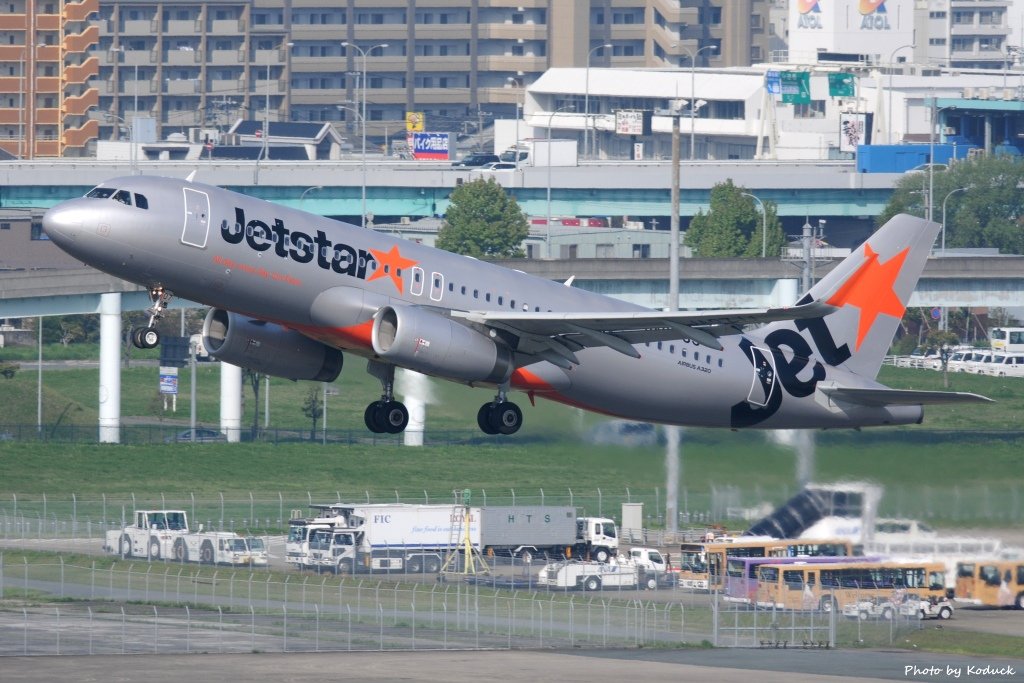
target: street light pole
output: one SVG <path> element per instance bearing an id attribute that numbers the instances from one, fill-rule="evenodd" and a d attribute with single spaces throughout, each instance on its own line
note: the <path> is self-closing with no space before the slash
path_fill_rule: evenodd
<path id="1" fill-rule="evenodd" d="M 513 151 L 515 171 L 519 171 L 519 158 L 520 154 L 519 145 L 519 122 L 521 114 L 520 109 L 519 95 L 523 93 L 524 89 L 524 84 L 521 77 L 508 77 L 506 80 L 514 87 L 518 87 L 519 91 L 516 95 L 515 106 L 516 104 L 514 142 Z M 525 109 L 525 100 L 523 104 L 523 109 Z"/>
<path id="2" fill-rule="evenodd" d="M 568 106 L 559 108 L 549 114 L 547 132 L 547 183 L 546 206 L 546 237 L 545 241 L 546 247 L 546 255 L 548 259 L 552 258 L 551 247 L 551 200 L 552 182 L 551 178 L 552 156 L 552 122 L 554 115 L 560 112 L 574 110 L 573 106 Z"/>
<path id="3" fill-rule="evenodd" d="M 268 150 L 269 138 L 269 117 L 270 95 L 270 55 L 275 51 L 279 50 L 283 47 L 292 48 L 293 42 L 282 42 L 268 52 L 265 68 L 266 68 L 265 101 L 265 116 L 262 135 L 263 139 L 263 147 L 261 155 L 264 161 L 268 160 L 269 148 Z"/>
<path id="4" fill-rule="evenodd" d="M 694 53 L 686 48 L 682 48 L 687 54 L 690 60 L 691 87 L 690 94 L 690 119 L 691 123 L 690 138 L 690 148 L 689 159 L 693 160 L 695 156 L 695 117 L 697 97 L 695 91 L 695 76 L 696 62 L 697 58 L 702 51 L 708 50 L 713 52 L 717 50 L 717 46 L 713 44 L 697 49 Z"/>
<path id="5" fill-rule="evenodd" d="M 362 81 L 361 85 L 362 95 L 362 107 L 361 111 L 362 133 L 361 150 L 362 156 L 362 184 L 361 227 L 366 227 L 367 214 L 366 199 L 366 128 L 367 122 L 366 115 L 367 93 L 367 56 L 378 48 L 385 49 L 390 45 L 386 43 L 374 45 L 365 49 L 347 41 L 340 44 L 345 48 L 351 47 L 359 52 L 362 58 Z"/>
<path id="6" fill-rule="evenodd" d="M 946 227 L 946 203 L 950 196 L 957 192 L 969 190 L 968 186 L 954 189 L 947 193 L 943 200 L 942 207 L 941 248 L 940 254 L 945 257 Z M 941 309 L 940 324 L 940 330 L 944 331 L 948 331 L 948 322 L 947 309 L 944 305 Z"/>
<path id="7" fill-rule="evenodd" d="M 740 195 L 749 197 L 755 200 L 758 204 L 762 214 L 762 258 L 766 258 L 766 245 L 767 223 L 767 216 L 765 207 L 762 201 L 756 196 L 750 193 L 745 193 L 745 192 Z"/>
<path id="8" fill-rule="evenodd" d="M 933 220 L 933 205 L 934 173 L 935 160 L 934 157 L 935 133 L 936 118 L 943 111 L 957 108 L 954 106 L 949 106 L 936 109 L 936 100 L 934 96 L 931 99 L 929 143 L 928 191 L 928 197 L 926 217 L 929 221 Z"/>
<path id="9" fill-rule="evenodd" d="M 896 48 L 891 52 L 889 62 L 888 87 L 888 109 L 887 132 L 887 144 L 892 144 L 892 129 L 893 125 L 892 116 L 893 84 L 893 65 L 896 53 L 901 50 L 907 48 L 913 49 L 917 46 L 914 44 L 906 44 Z"/>
<path id="10" fill-rule="evenodd" d="M 589 83 L 590 61 L 594 52 L 600 49 L 610 49 L 614 46 L 610 44 L 602 44 L 590 49 L 587 56 L 585 75 L 585 111 L 584 150 L 584 155 L 588 160 L 590 157 L 590 135 L 589 137 L 590 123 L 589 92 Z"/>

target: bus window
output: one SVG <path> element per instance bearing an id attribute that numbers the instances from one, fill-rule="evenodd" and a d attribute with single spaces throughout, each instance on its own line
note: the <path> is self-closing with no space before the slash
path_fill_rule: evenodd
<path id="1" fill-rule="evenodd" d="M 783 581 L 787 589 L 792 590 L 802 590 L 804 584 L 803 577 L 804 573 L 803 570 L 787 570 L 783 572 Z"/>
<path id="2" fill-rule="evenodd" d="M 958 563 L 957 568 L 957 576 L 963 578 L 971 578 L 974 576 L 975 566 L 973 563 Z"/>
<path id="3" fill-rule="evenodd" d="M 1000 573 L 997 566 L 991 565 L 987 566 L 981 566 L 979 573 L 979 578 L 986 584 L 992 586 L 1000 586 Z"/>

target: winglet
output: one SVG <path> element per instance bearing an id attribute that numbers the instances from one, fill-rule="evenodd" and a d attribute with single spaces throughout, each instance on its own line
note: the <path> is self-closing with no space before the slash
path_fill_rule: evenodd
<path id="1" fill-rule="evenodd" d="M 194 169 L 194 170 L 190 172 L 186 178 L 186 182 L 190 183 L 194 181 L 196 174 L 197 176 L 198 169 Z"/>
<path id="2" fill-rule="evenodd" d="M 572 286 L 575 279 L 575 275 L 571 275 L 563 284 L 567 287 L 571 287 Z"/>

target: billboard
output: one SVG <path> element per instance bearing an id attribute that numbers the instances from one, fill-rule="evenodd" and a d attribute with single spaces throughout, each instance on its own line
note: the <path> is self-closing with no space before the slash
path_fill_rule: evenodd
<path id="1" fill-rule="evenodd" d="M 847 152 L 856 153 L 858 145 L 870 144 L 867 114 L 861 113 L 842 113 L 840 117 L 840 141 L 839 148 L 841 152 Z"/>
<path id="2" fill-rule="evenodd" d="M 406 132 L 423 132 L 425 128 L 425 117 L 423 112 L 406 112 Z"/>
<path id="3" fill-rule="evenodd" d="M 445 160 L 449 159 L 449 133 L 429 132 L 412 133 L 412 142 L 413 158 L 417 160 Z"/>
<path id="4" fill-rule="evenodd" d="M 642 110 L 617 110 L 615 113 L 615 126 L 616 134 L 623 135 L 651 135 L 651 112 Z"/>
<path id="5" fill-rule="evenodd" d="M 159 367 L 159 393 L 166 395 L 178 395 L 178 368 L 174 367 Z"/>

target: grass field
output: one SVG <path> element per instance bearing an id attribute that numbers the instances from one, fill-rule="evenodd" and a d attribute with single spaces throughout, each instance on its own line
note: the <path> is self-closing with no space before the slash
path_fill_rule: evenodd
<path id="1" fill-rule="evenodd" d="M 265 495 L 305 498 L 308 493 L 386 498 L 433 499 L 464 487 L 493 496 L 562 497 L 624 499 L 637 497 L 663 508 L 664 451 L 661 446 L 634 448 L 589 445 L 582 437 L 604 418 L 542 400 L 534 407 L 520 397 L 527 424 L 515 439 L 484 438 L 462 445 L 411 449 L 387 444 L 262 443 L 185 445 L 101 446 L 97 444 L 0 441 L 0 500 L 13 494 L 95 498 L 104 495 L 194 495 L 198 497 Z M 924 426 L 816 433 L 815 481 L 866 480 L 882 483 L 889 491 L 882 507 L 887 514 L 912 514 L 948 523 L 1000 525 L 1024 522 L 1024 433 L 1017 431 L 1024 415 L 1024 380 L 951 374 L 949 389 L 978 392 L 997 399 L 997 404 L 929 407 Z M 722 500 L 733 506 L 780 502 L 795 489 L 796 458 L 792 448 L 777 443 L 767 432 L 684 429 L 681 508 L 706 511 Z M 98 404 L 97 369 L 48 370 L 44 374 L 44 424 L 79 424 L 83 438 L 94 439 Z M 181 370 L 178 413 L 164 413 L 157 391 L 157 368 L 136 366 L 123 372 L 122 401 L 125 420 L 188 424 L 189 370 Z M 328 405 L 328 426 L 363 436 L 362 413 L 367 402 L 379 395 L 379 386 L 357 359 L 349 359 Z M 491 393 L 431 379 L 432 397 L 428 410 L 428 430 L 458 430 L 475 435 L 475 412 Z M 271 380 L 271 428 L 310 429 L 300 407 L 307 393 L 319 384 Z M 13 380 L 0 380 L 4 406 L 0 426 L 36 423 L 35 372 L 21 372 Z M 200 423 L 219 424 L 219 370 L 203 363 L 197 370 L 197 411 Z M 943 389 L 941 373 L 885 367 L 880 379 L 899 388 Z M 250 424 L 254 400 L 246 386 L 243 425 Z"/>

